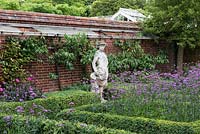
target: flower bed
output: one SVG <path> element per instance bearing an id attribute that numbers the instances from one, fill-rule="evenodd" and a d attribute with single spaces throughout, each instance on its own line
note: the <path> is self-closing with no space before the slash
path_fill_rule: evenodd
<path id="1" fill-rule="evenodd" d="M 200 119 L 200 115 L 199 115 L 198 111 L 200 107 L 200 104 L 197 102 L 194 103 L 187 101 L 174 102 L 174 98 L 173 100 L 174 94 L 170 95 L 172 96 L 165 96 L 168 98 L 164 99 L 160 98 L 151 98 L 151 100 L 144 100 L 144 96 L 132 96 L 128 98 L 108 102 L 104 104 L 95 104 L 82 106 L 76 108 L 82 111 L 86 111 L 98 113 L 107 113 L 120 115 L 131 116 L 137 116 L 156 119 L 171 120 L 171 121 L 188 122 L 195 121 Z M 185 97 L 181 99 L 183 99 L 188 96 L 183 96 Z M 184 97 L 180 95 L 179 97 Z M 177 100 L 180 98 L 175 98 Z"/>
<path id="2" fill-rule="evenodd" d="M 187 122 L 195 121 L 200 119 L 199 111 L 200 107 L 200 64 L 196 65 L 198 66 L 194 66 L 189 70 L 181 75 L 176 73 L 173 74 L 169 73 L 147 72 L 143 71 L 135 72 L 127 72 L 121 73 L 116 75 L 110 80 L 112 84 L 112 90 L 120 90 L 124 89 L 126 93 L 126 98 L 119 100 L 110 102 L 106 104 L 102 104 L 92 107 L 85 107 L 84 111 L 85 110 L 96 112 L 100 112 L 132 116 L 141 116 L 151 118 L 170 120 L 174 121 Z M 114 97 L 115 93 L 111 98 L 117 98 L 119 95 Z M 122 88 L 123 86 L 127 88 Z"/>

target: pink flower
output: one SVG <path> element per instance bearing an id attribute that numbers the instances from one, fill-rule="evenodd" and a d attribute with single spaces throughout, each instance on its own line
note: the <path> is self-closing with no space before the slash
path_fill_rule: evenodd
<path id="1" fill-rule="evenodd" d="M 17 84 L 18 82 L 19 84 L 20 80 L 18 78 L 15 80 Z"/>
<path id="2" fill-rule="evenodd" d="M 34 79 L 32 77 L 28 77 L 27 79 L 28 81 L 32 81 Z"/>
<path id="3" fill-rule="evenodd" d="M 69 102 L 70 107 L 71 106 L 75 105 L 75 103 L 73 102 Z"/>
<path id="4" fill-rule="evenodd" d="M 33 89 L 30 85 L 29 90 L 29 91 L 33 91 Z"/>
<path id="5" fill-rule="evenodd" d="M 4 90 L 4 88 L 0 88 L 0 92 L 3 92 Z"/>

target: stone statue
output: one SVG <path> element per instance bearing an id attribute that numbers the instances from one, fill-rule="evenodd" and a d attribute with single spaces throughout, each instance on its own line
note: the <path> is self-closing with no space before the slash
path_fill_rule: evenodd
<path id="1" fill-rule="evenodd" d="M 108 72 L 108 60 L 106 55 L 104 51 L 105 46 L 106 48 L 106 43 L 102 41 L 98 41 L 96 45 L 97 45 L 97 49 L 98 49 L 95 54 L 94 57 L 92 64 L 92 66 L 94 71 L 90 76 L 93 82 L 91 82 L 92 88 L 93 93 L 96 89 L 97 91 L 95 92 L 100 93 L 101 102 L 106 102 L 106 100 L 104 100 L 103 95 L 103 91 L 106 86 L 107 86 Z"/>

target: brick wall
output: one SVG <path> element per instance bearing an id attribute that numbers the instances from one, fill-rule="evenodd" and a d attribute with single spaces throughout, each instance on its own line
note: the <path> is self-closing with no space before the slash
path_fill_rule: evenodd
<path id="1" fill-rule="evenodd" d="M 192 64 L 198 62 L 200 63 L 200 47 L 192 48 L 186 47 L 184 50 L 184 57 L 183 62 L 186 63 L 191 63 Z"/>
<path id="2" fill-rule="evenodd" d="M 135 36 L 135 32 L 112 32 L 112 28 L 114 30 L 140 30 L 136 24 L 131 22 L 121 22 L 113 21 L 98 19 L 94 19 L 81 17 L 77 17 L 58 15 L 38 13 L 33 13 L 17 11 L 0 10 L 0 22 L 13 23 L 28 24 L 64 26 L 86 27 L 89 28 L 100 28 L 109 29 L 109 32 L 104 32 L 103 34 L 109 37 L 112 35 L 117 35 L 121 37 L 122 40 L 125 37 L 130 37 Z M 59 88 L 65 87 L 73 83 L 79 82 L 82 78 L 83 71 L 82 67 L 78 61 L 75 65 L 75 69 L 71 71 L 66 69 L 62 66 L 58 66 L 57 69 L 55 64 L 51 64 L 46 60 L 44 63 L 34 62 L 25 67 L 27 71 L 29 71 L 38 80 L 37 83 L 38 87 L 42 88 L 42 90 L 46 92 L 59 90 Z M 159 43 L 156 43 L 152 40 L 146 39 L 141 41 L 141 45 L 145 52 L 155 55 L 159 52 L 160 49 L 166 51 L 168 55 L 169 59 L 169 63 L 164 65 L 156 65 L 157 69 L 164 71 L 170 71 L 174 70 L 175 65 L 176 61 L 176 52 L 174 46 L 168 44 L 164 41 L 160 41 Z M 111 38 L 101 38 L 108 44 L 105 50 L 107 54 L 112 53 L 117 53 L 121 50 L 119 48 L 113 45 L 115 39 Z M 184 62 L 189 62 L 192 60 L 196 59 L 195 61 L 199 60 L 199 50 L 195 50 L 186 49 L 185 52 Z M 60 76 L 59 79 L 51 80 L 48 73 L 56 73 L 57 70 Z M 5 36 L 0 33 L 0 49 L 5 43 Z M 100 39 L 101 35 L 100 34 L 100 38 L 96 39 L 90 39 L 92 43 Z M 91 65 L 88 65 L 88 71 L 91 71 Z M 2 75 L 2 71 L 0 66 L 0 76 Z M 47 38 L 52 38 L 51 36 Z"/>
<path id="3" fill-rule="evenodd" d="M 74 83 L 80 82 L 82 78 L 84 70 L 83 69 L 82 65 L 78 62 L 77 61 L 74 65 L 74 70 L 67 70 L 64 66 L 60 65 L 56 66 L 55 64 L 49 63 L 48 59 L 49 58 L 44 56 L 43 58 L 42 56 L 43 62 L 33 62 L 25 66 L 24 67 L 24 68 L 28 73 L 33 75 L 34 78 L 36 78 L 37 82 L 36 81 L 37 86 L 45 92 L 55 91 L 59 90 L 64 87 L 65 87 Z M 51 73 L 52 73 L 56 74 L 58 70 L 59 74 L 59 79 L 51 79 L 49 75 Z M 0 46 L 0 48 L 3 48 L 3 46 L 5 43 L 5 38 L 8 36 L 0 36 L 1 41 Z M 2 79 L 1 77 L 3 73 L 2 74 L 2 69 L 0 64 L 0 83 Z M 54 38 L 53 41 L 55 42 L 58 40 Z M 16 37 L 24 38 L 26 37 L 17 36 Z M 92 69 L 88 68 L 88 72 L 89 71 Z M 50 39 L 48 36 L 47 39 Z M 48 51 L 51 52 L 51 50 Z"/>
<path id="4" fill-rule="evenodd" d="M 30 63 L 32 64 L 27 67 L 26 66 L 26 70 L 30 72 L 37 80 L 37 84 L 39 88 L 40 88 L 45 92 L 56 91 L 60 89 L 58 88 L 62 88 L 67 86 L 73 83 L 76 83 L 81 81 L 83 71 L 82 68 L 81 64 L 77 63 L 74 65 L 75 69 L 73 70 L 68 70 L 63 67 L 65 66 L 58 66 L 58 68 L 56 70 L 56 66 L 55 64 L 51 64 L 46 61 L 41 63 L 36 62 Z M 59 78 L 57 79 L 51 79 L 49 75 L 49 73 L 53 73 L 56 74 L 56 71 L 58 69 L 59 74 Z"/>
<path id="5" fill-rule="evenodd" d="M 55 91 L 59 90 L 59 89 L 67 86 L 81 81 L 84 72 L 83 67 L 79 62 L 75 63 L 75 69 L 73 70 L 68 70 L 63 67 L 65 66 L 60 65 L 56 68 L 56 64 L 52 64 L 47 61 L 47 57 L 42 58 L 45 61 L 41 62 L 33 62 L 26 66 L 24 68 L 37 79 L 37 86 L 43 90 L 45 92 Z M 148 53 L 155 55 L 158 53 L 159 49 L 164 49 L 162 48 L 169 49 L 165 46 L 169 46 L 163 43 L 162 41 L 163 44 L 157 45 L 154 41 L 150 40 L 144 40 L 140 43 L 145 52 Z M 118 54 L 116 53 L 120 52 L 120 48 L 116 47 L 114 44 L 114 39 L 104 39 L 104 40 L 107 44 L 105 51 L 108 54 L 113 53 Z M 169 70 L 171 62 L 170 64 L 162 65 L 156 67 L 162 71 L 171 71 Z M 49 77 L 49 73 L 53 73 L 56 74 L 58 69 L 59 75 L 59 79 L 52 79 Z M 2 36 L 4 37 L 1 37 L 3 43 L 0 44 L 0 46 L 4 46 L 2 45 L 5 44 L 5 40 L 6 36 Z M 88 72 L 91 72 L 91 65 L 88 65 Z M 99 39 L 90 39 L 93 44 L 94 42 Z M 1 72 L 1 67 L 0 70 L 0 75 L 2 75 Z M 56 42 L 56 39 L 52 41 Z"/>
<path id="6" fill-rule="evenodd" d="M 145 52 L 146 53 L 152 54 L 153 55 L 157 55 L 161 49 L 162 50 L 165 51 L 168 57 L 169 61 L 169 63 L 164 64 L 160 64 L 156 65 L 156 69 L 157 69 L 162 72 L 172 72 L 175 68 L 175 59 L 176 55 L 175 53 L 174 46 L 172 45 L 167 44 L 166 41 L 160 41 L 156 43 L 155 41 L 151 40 L 143 40 L 141 45 Z"/>

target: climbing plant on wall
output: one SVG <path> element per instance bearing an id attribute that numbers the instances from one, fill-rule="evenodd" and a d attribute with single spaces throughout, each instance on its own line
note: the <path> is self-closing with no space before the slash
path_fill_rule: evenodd
<path id="1" fill-rule="evenodd" d="M 156 64 L 160 64 L 167 63 L 168 61 L 166 54 L 162 51 L 161 50 L 157 56 L 154 56 L 149 54 L 145 54 L 143 49 L 142 49 L 140 45 L 140 41 L 130 40 L 123 40 L 125 41 L 120 40 L 116 40 L 114 44 L 122 49 L 122 52 L 121 52 L 116 55 L 111 54 L 108 56 L 109 64 L 109 72 L 110 72 L 114 73 L 118 71 L 133 70 L 152 69 L 154 69 Z"/>
<path id="2" fill-rule="evenodd" d="M 73 36 L 66 35 L 64 36 L 64 40 L 62 44 L 55 46 L 57 47 L 55 52 L 49 57 L 50 61 L 54 62 L 52 63 L 56 62 L 59 64 L 63 65 L 67 68 L 65 69 L 74 69 L 74 63 L 78 61 L 78 60 L 84 65 L 85 65 L 92 62 L 93 56 L 95 52 L 95 50 L 94 46 L 90 43 L 85 34 L 79 34 L 75 35 L 71 35 Z"/>
<path id="3" fill-rule="evenodd" d="M 8 82 L 11 82 L 16 79 L 23 79 L 26 77 L 26 73 L 24 69 L 23 70 L 23 65 L 24 65 L 33 61 L 35 61 L 39 58 L 38 55 L 41 54 L 46 54 L 48 51 L 46 43 L 44 37 L 29 37 L 25 39 L 16 38 L 10 37 L 9 36 L 6 40 L 6 44 L 4 46 L 3 50 L 0 51 L 0 60 L 2 65 L 3 75 L 3 79 Z"/>
<path id="4" fill-rule="evenodd" d="M 24 69 L 23 70 L 23 65 L 36 61 L 41 60 L 40 55 L 48 54 L 47 41 L 44 37 L 27 37 L 26 39 L 22 39 L 18 38 L 9 37 L 6 39 L 6 43 L 4 46 L 3 51 L 0 51 L 0 58 L 2 66 L 3 74 L 3 79 L 6 81 L 11 81 L 17 78 L 21 79 L 25 78 L 26 73 Z M 79 61 L 84 65 L 85 65 L 92 62 L 93 56 L 95 52 L 95 50 L 94 46 L 90 43 L 85 34 L 79 34 L 75 35 L 71 35 L 73 36 L 66 35 L 64 36 L 64 40 L 59 42 L 53 46 L 55 47 L 53 52 L 49 57 L 50 61 L 55 62 L 60 65 L 64 65 L 67 69 L 73 69 L 74 67 L 74 63 L 78 61 Z"/>

